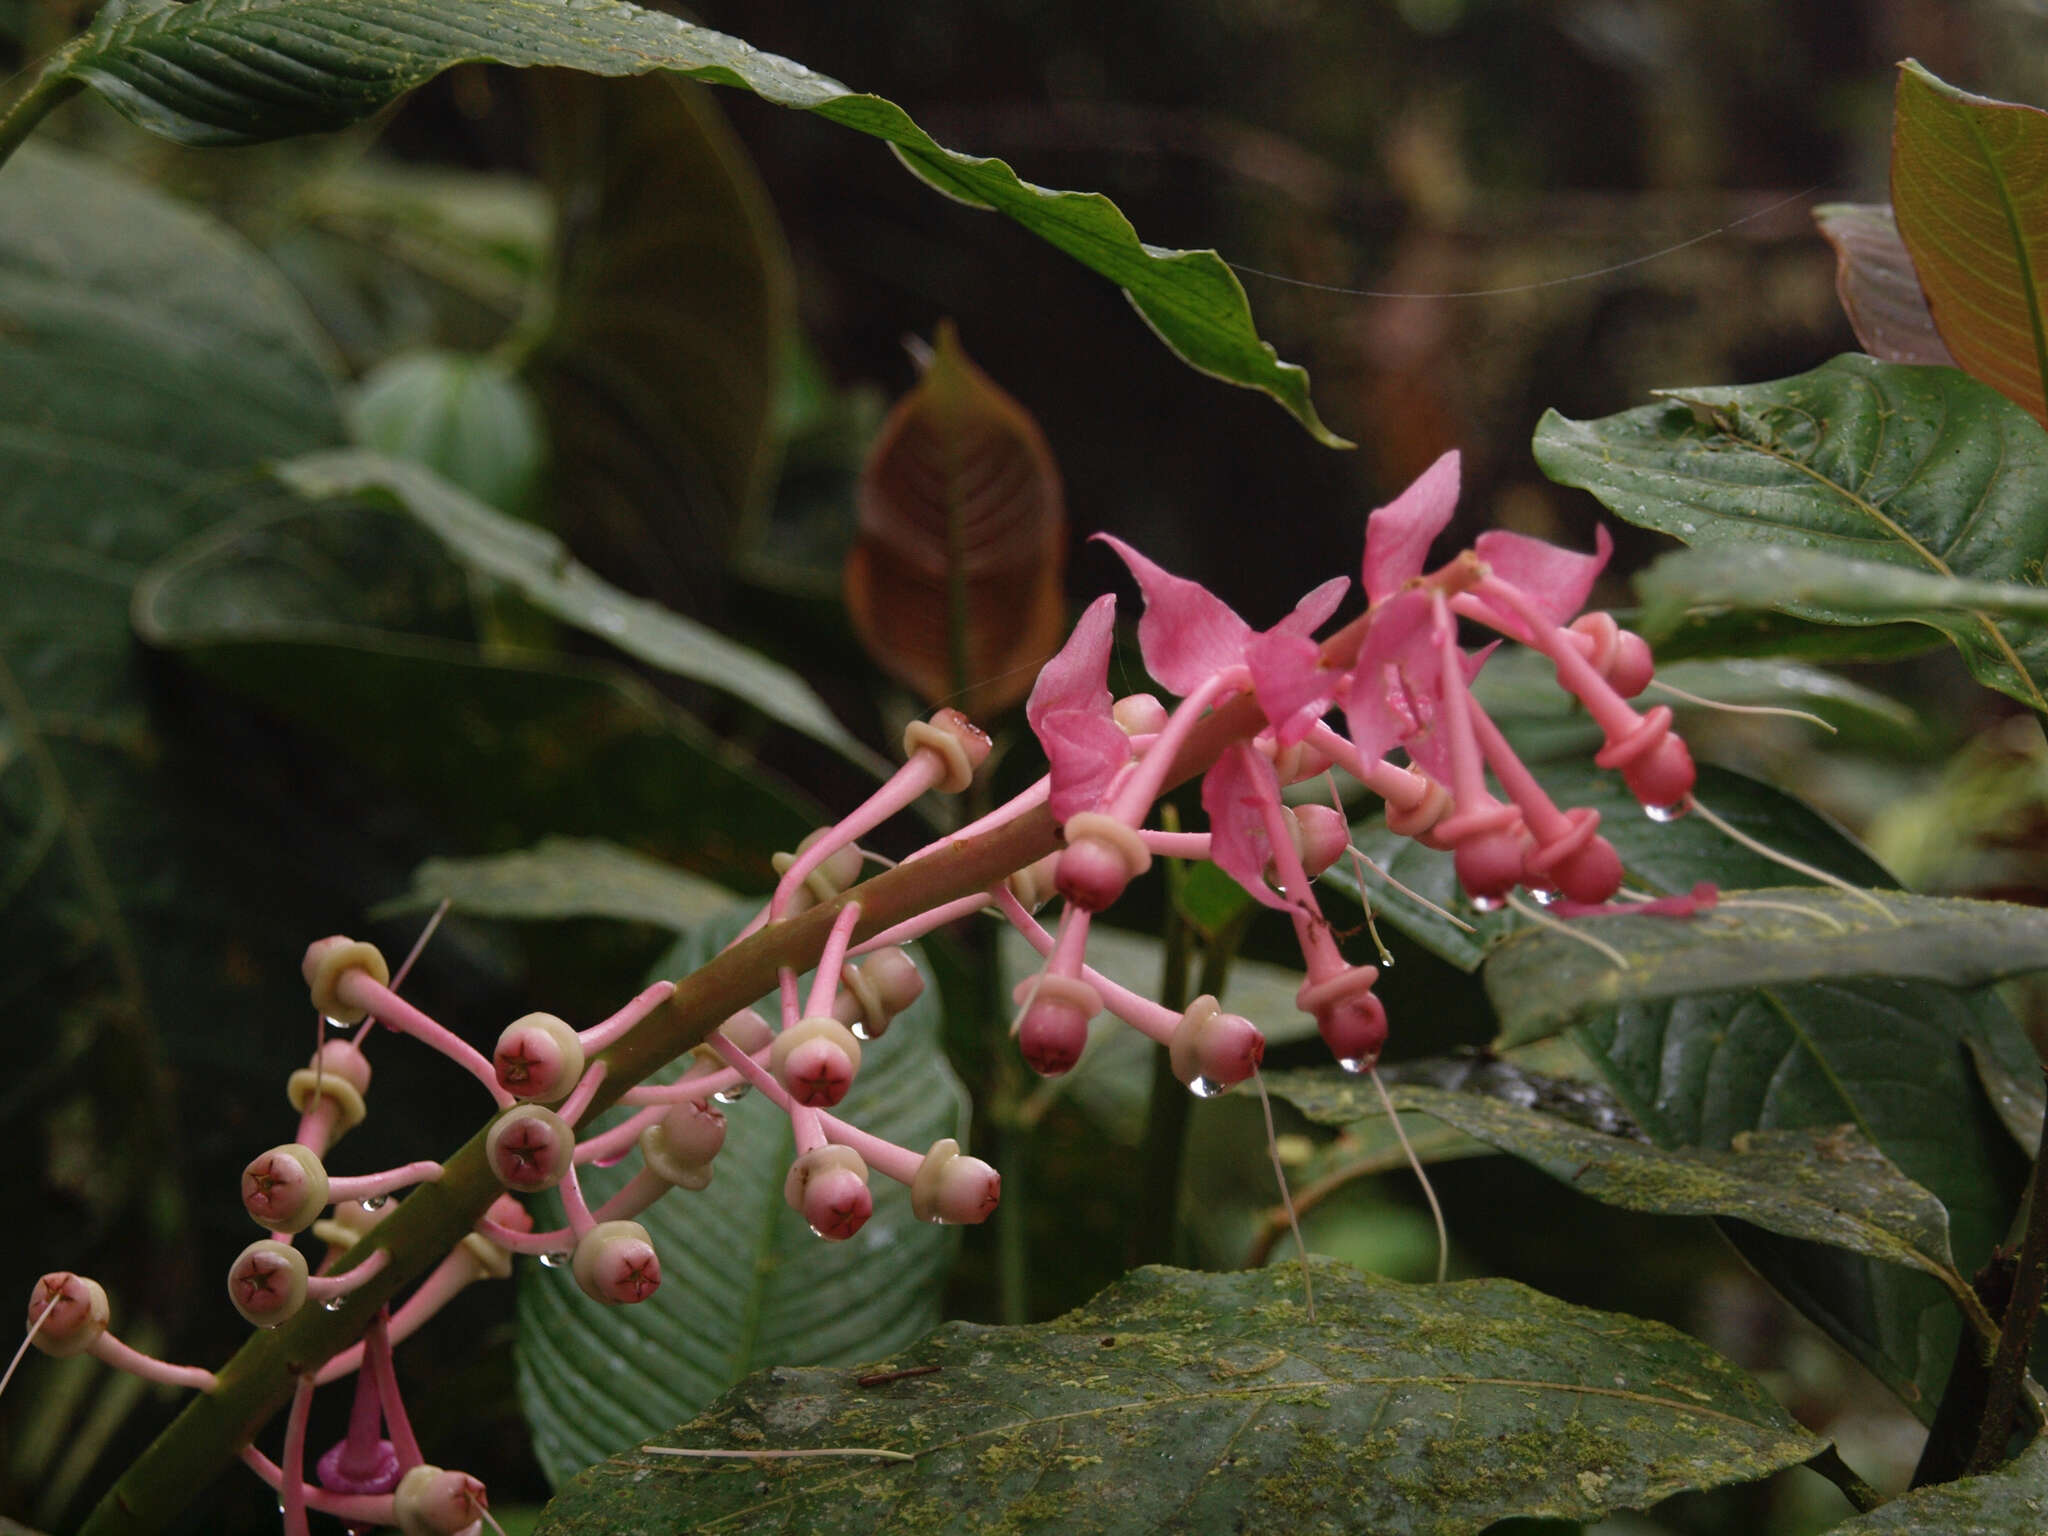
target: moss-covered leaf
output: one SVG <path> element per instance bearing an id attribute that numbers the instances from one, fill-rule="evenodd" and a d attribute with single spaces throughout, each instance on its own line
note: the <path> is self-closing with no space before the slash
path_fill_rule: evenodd
<path id="1" fill-rule="evenodd" d="M 1172 251 L 1144 243 L 1114 204 L 1100 195 L 1052 191 L 1021 180 L 1004 162 L 946 150 L 889 100 L 857 93 L 802 65 L 662 12 L 610 0 L 363 0 L 136 0 L 102 8 L 90 29 L 51 59 L 45 79 L 87 83 L 143 127 L 188 143 L 238 143 L 337 128 L 361 119 L 454 65 L 479 62 L 571 68 L 609 77 L 670 71 L 709 83 L 745 89 L 773 104 L 806 111 L 884 140 L 915 175 L 953 198 L 1002 213 L 1117 284 L 1170 349 L 1199 371 L 1273 396 L 1322 442 L 1343 445 L 1316 417 L 1304 370 L 1281 362 L 1256 332 L 1239 279 L 1214 251 Z"/>
<path id="2" fill-rule="evenodd" d="M 380 915 L 425 909 L 446 900 L 454 912 L 478 917 L 538 921 L 594 916 L 643 923 L 680 931 L 689 929 L 730 905 L 732 894 L 710 881 L 601 839 L 547 838 L 533 847 L 499 855 L 428 860 L 414 872 L 411 892 L 378 908 Z"/>
<path id="3" fill-rule="evenodd" d="M 1831 1529 L 1842 1536 L 2032 1536 L 2048 1527 L 2048 1437 L 2042 1437 L 2006 1466 L 1988 1474 L 1964 1478 L 1949 1484 L 1916 1489 Z"/>
<path id="4" fill-rule="evenodd" d="M 1618 916 L 1572 919 L 1566 929 L 1532 926 L 1494 949 L 1482 973 L 1506 1044 L 1522 1043 L 1589 1020 L 1621 1006 L 1731 990 L 1843 978 L 1902 978 L 1971 988 L 2048 967 L 2048 911 L 2007 903 L 1921 896 L 1889 891 L 1875 896 L 1806 885 L 1724 893 L 1724 905 L 1688 918 Z"/>
<path id="5" fill-rule="evenodd" d="M 1296 1267 L 1225 1275 L 1140 1269 L 1078 1311 L 1045 1325 L 1000 1329 L 955 1323 L 864 1371 L 781 1371 L 750 1378 L 703 1416 L 657 1438 L 661 1446 L 766 1449 L 847 1446 L 895 1450 L 907 1463 L 826 1457 L 732 1464 L 627 1452 L 561 1491 L 541 1529 L 562 1536 L 638 1530 L 920 1534 L 1004 1521 L 1109 1536 L 1173 1529 L 1456 1536 L 1512 1514 L 1589 1520 L 1685 1489 L 1750 1479 L 1805 1459 L 1819 1449 L 1748 1376 L 1666 1326 L 1572 1307 L 1505 1280 L 1408 1287 L 1324 1262 L 1316 1268 L 1316 1321 L 1307 1319 Z M 912 1369 L 921 1374 L 863 1385 L 864 1377 Z"/>
<path id="6" fill-rule="evenodd" d="M 1910 367 L 1847 354 L 1801 376 L 1754 386 L 1673 390 L 1666 401 L 1586 423 L 1547 413 L 1536 431 L 1537 462 L 1553 479 L 1590 490 L 1623 519 L 1702 545 L 1786 546 L 1868 563 L 1879 578 L 1889 569 L 2040 588 L 2048 539 L 2048 436 L 2024 411 L 1986 385 L 1949 369 Z M 2048 707 L 2048 624 L 1971 609 L 1926 615 L 1925 621 L 1955 642 L 1978 679 L 2037 707 Z M 1880 621 L 1856 608 L 1788 599 L 1785 611 L 1824 624 L 1861 625 Z"/>

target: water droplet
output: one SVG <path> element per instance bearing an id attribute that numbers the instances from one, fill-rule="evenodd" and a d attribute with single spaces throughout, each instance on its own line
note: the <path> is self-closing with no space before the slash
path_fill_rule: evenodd
<path id="1" fill-rule="evenodd" d="M 1491 913 L 1501 910 L 1505 905 L 1505 896 L 1475 894 L 1469 897 L 1470 903 L 1475 910 L 1481 913 Z"/>
<path id="2" fill-rule="evenodd" d="M 1561 899 L 1561 893 L 1553 889 L 1537 887 L 1532 887 L 1529 892 L 1539 906 L 1548 907 Z"/>
<path id="3" fill-rule="evenodd" d="M 1364 1072 L 1370 1063 L 1363 1057 L 1337 1057 L 1338 1064 L 1342 1070 L 1348 1073 L 1356 1074 Z"/>
<path id="4" fill-rule="evenodd" d="M 850 1031 L 856 1039 L 862 1042 L 869 1042 L 874 1038 L 869 1032 L 863 1020 L 857 1020 L 849 1025 Z"/>
<path id="5" fill-rule="evenodd" d="M 1645 804 L 1643 808 L 1646 816 L 1654 822 L 1667 823 L 1674 821 L 1683 815 L 1685 808 L 1683 804 L 1658 805 Z"/>
<path id="6" fill-rule="evenodd" d="M 345 1021 L 329 1016 L 323 1016 L 326 1027 L 332 1031 L 341 1032 L 349 1030 L 353 1027 Z"/>
<path id="7" fill-rule="evenodd" d="M 539 1254 L 539 1260 L 543 1267 L 554 1269 L 565 1267 L 571 1263 L 573 1255 L 568 1251 L 549 1251 Z"/>
<path id="8" fill-rule="evenodd" d="M 1189 1091 L 1197 1097 L 1206 1099 L 1214 1097 L 1225 1091 L 1226 1085 L 1205 1076 L 1198 1075 L 1187 1084 Z"/>
<path id="9" fill-rule="evenodd" d="M 814 1237 L 824 1240 L 828 1236 L 824 1231 L 813 1224 L 809 1227 Z"/>
<path id="10" fill-rule="evenodd" d="M 722 1105 L 733 1105 L 741 1101 L 750 1090 L 746 1084 L 735 1084 L 730 1087 L 714 1091 L 710 1096 L 713 1101 Z"/>
<path id="11" fill-rule="evenodd" d="M 380 1194 L 364 1198 L 360 1203 L 363 1210 L 367 1212 L 375 1212 L 379 1210 L 388 1202 L 389 1196 Z"/>
<path id="12" fill-rule="evenodd" d="M 928 1224 L 944 1226 L 948 1224 L 942 1215 L 935 1214 L 924 1219 Z"/>
<path id="13" fill-rule="evenodd" d="M 345 1303 L 345 1298 L 341 1296 L 334 1296 L 323 1303 L 323 1310 L 331 1313 L 340 1311 Z"/>

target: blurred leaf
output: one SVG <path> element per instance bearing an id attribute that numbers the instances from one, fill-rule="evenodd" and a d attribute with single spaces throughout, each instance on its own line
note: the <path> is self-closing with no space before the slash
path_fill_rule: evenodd
<path id="1" fill-rule="evenodd" d="M 732 893 L 697 876 L 603 840 L 552 837 L 526 849 L 496 856 L 430 859 L 414 872 L 411 892 L 376 909 L 379 916 L 431 908 L 445 900 L 456 913 L 478 917 L 529 920 L 598 917 L 651 924 L 679 931 L 689 930 L 732 903 Z"/>
<path id="2" fill-rule="evenodd" d="M 693 607 L 719 590 L 735 527 L 766 496 L 777 450 L 772 417 L 779 371 L 795 324 L 794 280 L 780 225 L 748 156 L 705 89 L 667 75 L 605 81 L 559 69 L 532 75 L 537 144 L 559 215 L 548 323 L 528 365 L 554 447 L 554 527 L 593 564 L 672 604 Z"/>
<path id="3" fill-rule="evenodd" d="M 2039 1070 L 2027 1070 L 2036 1064 L 2008 1054 L 2002 1056 L 1987 1042 L 1973 1040 L 1968 1043 L 1983 1086 L 1997 1114 L 2020 1147 L 2031 1155 L 2041 1145 L 2044 1116 L 2048 1116 L 2048 1089 Z"/>
<path id="4" fill-rule="evenodd" d="M 1868 900 L 1842 891 L 1810 885 L 1726 892 L 1726 904 L 1690 918 L 1619 916 L 1569 919 L 1564 930 L 1531 926 L 1493 950 L 1482 974 L 1499 1017 L 1503 1044 L 1523 1043 L 1587 1021 L 1618 1007 L 1730 990 L 1842 978 L 1908 978 L 1968 988 L 2048 968 L 2048 910 L 2006 903 L 1920 896 L 1893 891 Z M 1588 941 L 1596 941 L 1623 956 L 1624 965 Z"/>
<path id="5" fill-rule="evenodd" d="M 1415 1089 L 1504 1103 L 1612 1137 L 1635 1134 L 1632 1120 L 1594 1076 L 1592 1064 L 1568 1039 L 1554 1038 L 1500 1052 L 1488 1050 L 1386 1063 L 1377 1070 L 1388 1089 Z M 1318 1124 L 1360 1128 L 1385 1119 L 1382 1104 L 1368 1077 L 1331 1067 L 1268 1071 L 1265 1076 L 1269 1091 Z"/>
<path id="6" fill-rule="evenodd" d="M 1551 479 L 1590 490 L 1622 519 L 1701 544 L 1733 544 L 1755 555 L 1761 546 L 1788 546 L 1920 573 L 2039 586 L 2048 541 L 2048 439 L 2034 420 L 1988 387 L 1951 370 L 1907 367 L 1846 354 L 1804 375 L 1767 384 L 1673 392 L 1671 400 L 1584 424 L 1547 412 L 1536 432 L 1536 459 Z M 2048 625 L 1974 611 L 1927 618 L 1958 645 L 1976 678 L 2038 708 L 2048 708 Z M 1868 615 L 1819 603 L 1786 603 L 1786 611 L 1830 625 L 1870 623 Z"/>
<path id="7" fill-rule="evenodd" d="M 1956 579 L 1812 549 L 1723 545 L 1665 555 L 1635 578 L 1644 600 L 1644 630 L 1653 640 L 1691 606 L 1823 609 L 1857 622 L 1863 619 L 1913 618 L 1935 625 L 1971 611 L 2037 622 L 2048 618 L 2048 586 Z"/>
<path id="8" fill-rule="evenodd" d="M 876 663 L 931 704 L 951 703 L 975 719 L 987 719 L 1028 695 L 1041 663 L 1059 649 L 1065 634 L 1064 572 L 1067 523 L 1058 469 L 1035 419 L 967 357 L 950 322 L 942 322 L 922 380 L 893 408 L 868 454 L 859 486 L 860 533 L 845 566 L 845 601 L 855 631 Z"/>
<path id="9" fill-rule="evenodd" d="M 422 467 L 357 450 L 342 450 L 295 459 L 276 467 L 280 479 L 304 497 L 324 498 L 372 492 L 417 520 L 465 568 L 504 582 L 542 610 L 662 669 L 724 690 L 877 774 L 884 770 L 878 759 L 841 726 L 821 699 L 795 673 L 702 625 L 659 606 L 621 592 L 572 559 L 560 541 L 544 531 L 503 516 Z"/>
<path id="10" fill-rule="evenodd" d="M 2038 170 L 2048 150 L 2048 113 L 1959 91 L 1909 59 L 1899 67 L 1891 176 L 1894 214 L 1940 336 L 1961 367 L 1999 390 L 2041 422 L 2048 423 L 2048 337 L 2044 337 L 2042 275 L 2048 256 L 2048 187 Z"/>
<path id="11" fill-rule="evenodd" d="M 1842 1536 L 2030 1536 L 2048 1526 L 2048 1437 L 2042 1437 L 2001 1469 L 1942 1485 L 1914 1489 L 1865 1514 L 1855 1516 L 1831 1528 Z"/>
<path id="12" fill-rule="evenodd" d="M 1504 1280 L 1407 1287 L 1325 1262 L 1316 1267 L 1316 1323 L 1305 1318 L 1295 1266 L 1225 1275 L 1143 1268 L 1060 1320 L 1020 1329 L 951 1324 L 875 1369 L 940 1368 L 880 1389 L 847 1372 L 786 1372 L 749 1379 L 705 1416 L 659 1437 L 660 1445 L 737 1447 L 876 1446 L 914 1456 L 913 1464 L 801 1459 L 732 1465 L 628 1452 L 558 1494 L 543 1531 L 568 1536 L 622 1529 L 927 1533 L 1009 1522 L 1122 1536 L 1168 1529 L 1451 1535 L 1481 1530 L 1506 1513 L 1589 1520 L 1682 1490 L 1759 1477 L 1812 1455 L 1818 1446 L 1742 1372 L 1665 1326 L 1569 1306 Z"/>
<path id="13" fill-rule="evenodd" d="M 1836 252 L 1836 293 L 1864 351 L 1882 360 L 1910 364 L 1953 365 L 1954 360 L 1936 329 L 1913 262 L 1899 234 L 1892 208 L 1887 204 L 1823 204 L 1812 210 L 1820 232 Z"/>
<path id="14" fill-rule="evenodd" d="M 520 1277 L 519 1361 L 521 1393 L 542 1465 L 555 1482 L 702 1409 L 744 1376 L 767 1367 L 843 1365 L 903 1347 L 931 1330 L 960 1233 L 914 1219 L 906 1189 L 874 1174 L 875 1213 L 854 1239 L 825 1243 L 783 1199 L 783 1183 L 795 1150 L 788 1115 L 756 1092 L 726 1110 L 729 1135 L 707 1192 L 674 1191 L 641 1216 L 663 1257 L 664 1284 L 646 1303 L 608 1308 L 584 1298 L 567 1271 L 525 1266 Z M 942 1136 L 965 1137 L 966 1097 L 940 1049 L 940 1007 L 933 987 L 864 1049 L 861 1073 L 836 1114 L 867 1131 L 920 1152 Z M 657 975 L 685 975 L 717 953 L 752 913 L 750 907 L 701 926 L 654 969 Z M 625 1166 L 580 1174 L 593 1204 L 623 1186 L 633 1170 Z"/>
<path id="15" fill-rule="evenodd" d="M 1691 612 L 1677 620 L 1655 648 L 1659 664 L 1695 659 L 1742 658 L 1793 659 L 1820 664 L 1885 662 L 1923 655 L 1942 647 L 1943 637 L 1918 624 L 1895 623 L 1845 628 L 1796 618 L 1786 614 L 1731 610 L 1713 613 Z M 1617 610 L 1616 617 L 1625 624 L 1631 622 L 1629 613 Z"/>
<path id="16" fill-rule="evenodd" d="M 1202 935 L 1212 938 L 1227 923 L 1243 912 L 1255 900 L 1242 886 L 1210 862 L 1204 860 L 1186 864 L 1185 873 L 1174 891 L 1173 898 L 1183 917 Z"/>
<path id="17" fill-rule="evenodd" d="M 625 3 L 558 4 L 545 0 L 441 0 L 429 10 L 402 0 L 141 0 L 102 9 L 89 30 L 49 60 L 43 80 L 62 78 L 91 85 L 140 126 L 186 143 L 235 143 L 329 130 L 360 119 L 457 63 L 564 66 L 608 77 L 665 71 L 749 91 L 773 104 L 804 110 L 888 142 L 912 174 L 958 201 L 996 210 L 1117 284 L 1174 353 L 1200 372 L 1271 395 L 1326 446 L 1345 446 L 1314 413 L 1304 370 L 1281 362 L 1254 328 L 1240 282 L 1214 251 L 1172 251 L 1143 243 L 1115 205 L 1100 195 L 1056 192 L 1021 181 L 1003 161 L 960 154 L 938 145 L 897 106 L 879 97 L 856 94 L 826 76 L 722 34 Z"/>
<path id="18" fill-rule="evenodd" d="M 535 511 L 546 452 L 543 423 L 526 385 L 491 357 L 425 351 L 390 359 L 366 376 L 353 395 L 349 412 L 351 436 L 366 448 L 385 457 L 423 465 L 470 496 L 508 515 L 530 519 Z"/>
<path id="19" fill-rule="evenodd" d="M 169 647 L 385 779 L 428 797 L 455 839 L 484 848 L 524 846 L 541 833 L 609 838 L 656 850 L 740 887 L 761 882 L 766 852 L 791 845 L 812 822 L 793 795 L 622 668 L 539 653 L 485 653 L 455 636 L 467 621 L 462 574 L 400 513 L 365 506 L 299 506 L 235 524 L 188 542 L 149 572 L 136 591 L 135 623 L 150 642 Z M 484 517 L 483 537 L 548 538 L 461 497 L 455 532 L 465 538 Z M 428 472 L 350 452 L 324 462 L 383 464 L 400 484 L 429 481 Z M 436 505 L 459 495 L 433 482 Z"/>

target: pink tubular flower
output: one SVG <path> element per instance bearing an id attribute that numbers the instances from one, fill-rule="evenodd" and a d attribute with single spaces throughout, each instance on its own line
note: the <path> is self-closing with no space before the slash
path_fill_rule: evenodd
<path id="1" fill-rule="evenodd" d="M 1088 606 L 1063 647 L 1041 671 L 1026 704 L 1026 718 L 1046 755 L 1051 779 L 1050 808 L 1058 821 L 1099 804 L 1115 775 L 1133 756 L 1129 737 L 1115 721 L 1107 676 L 1112 648 L 1116 598 L 1107 593 Z"/>

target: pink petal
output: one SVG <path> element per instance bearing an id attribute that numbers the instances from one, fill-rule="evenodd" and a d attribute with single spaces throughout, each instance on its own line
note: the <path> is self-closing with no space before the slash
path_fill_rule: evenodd
<path id="1" fill-rule="evenodd" d="M 1240 663 L 1254 632 L 1238 615 L 1203 586 L 1168 573 L 1119 539 L 1098 533 L 1095 537 L 1110 545 L 1125 562 L 1139 585 L 1147 607 L 1139 625 L 1139 641 L 1146 666 L 1153 678 L 1174 694 L 1186 696 L 1215 674 Z"/>
<path id="2" fill-rule="evenodd" d="M 1278 628 L 1254 640 L 1244 653 L 1258 701 L 1283 748 L 1300 740 L 1333 700 L 1344 681 L 1344 674 L 1322 667 L 1319 645 L 1302 635 L 1285 633 Z"/>
<path id="3" fill-rule="evenodd" d="M 1051 782 L 1049 805 L 1054 818 L 1061 823 L 1076 813 L 1098 807 L 1115 775 L 1133 755 L 1129 739 L 1108 714 L 1085 709 L 1052 711 L 1038 722 L 1037 733 L 1048 760 Z"/>
<path id="4" fill-rule="evenodd" d="M 1596 530 L 1596 551 L 1588 556 L 1547 542 L 1504 531 L 1489 531 L 1475 540 L 1474 551 L 1496 577 L 1518 588 L 1553 625 L 1565 625 L 1582 610 L 1594 583 L 1612 553 L 1612 541 L 1604 525 Z M 1513 611 L 1493 602 L 1486 606 L 1500 616 L 1503 631 L 1519 641 L 1528 642 L 1525 623 Z"/>
<path id="5" fill-rule="evenodd" d="M 1104 594 L 1087 607 L 1059 652 L 1041 670 L 1026 704 L 1026 717 L 1033 731 L 1041 734 L 1041 721 L 1051 713 L 1078 710 L 1109 717 L 1113 700 L 1107 685 L 1107 673 L 1112 651 L 1116 599 L 1114 594 Z"/>
<path id="6" fill-rule="evenodd" d="M 1276 624 L 1270 633 L 1310 635 L 1331 617 L 1342 602 L 1350 586 L 1349 578 L 1339 576 L 1323 583 L 1304 596 L 1291 613 Z"/>
<path id="7" fill-rule="evenodd" d="M 1369 760 L 1375 760 L 1429 722 L 1441 663 L 1432 634 L 1432 601 L 1426 592 L 1402 592 L 1373 612 L 1344 704 L 1353 742 Z"/>
<path id="8" fill-rule="evenodd" d="M 1261 903 L 1279 910 L 1292 910 L 1292 905 L 1265 882 L 1264 872 L 1271 857 L 1271 844 L 1261 807 L 1279 804 L 1280 788 L 1273 766 L 1249 745 L 1239 743 L 1226 750 L 1203 777 L 1202 804 L 1210 820 L 1212 861 Z"/>
<path id="9" fill-rule="evenodd" d="M 1422 572 L 1431 544 L 1451 519 L 1459 496 L 1460 458 L 1456 449 L 1445 453 L 1392 502 L 1372 513 L 1367 520 L 1363 576 L 1369 603 L 1377 604 Z"/>

